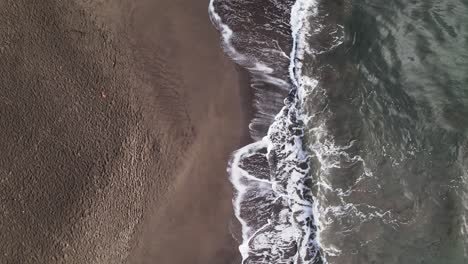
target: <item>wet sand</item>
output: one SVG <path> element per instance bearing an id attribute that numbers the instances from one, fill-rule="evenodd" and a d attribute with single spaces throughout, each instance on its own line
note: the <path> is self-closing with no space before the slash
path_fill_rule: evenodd
<path id="1" fill-rule="evenodd" d="M 247 79 L 221 51 L 218 34 L 209 21 L 207 0 L 136 0 L 108 1 L 104 0 L 44 1 L 4 0 L 0 5 L 0 135 L 0 263 L 144 263 L 179 264 L 239 263 L 237 244 L 229 233 L 234 223 L 231 204 L 232 190 L 226 174 L 226 164 L 231 152 L 248 141 L 247 128 L 250 106 Z"/>

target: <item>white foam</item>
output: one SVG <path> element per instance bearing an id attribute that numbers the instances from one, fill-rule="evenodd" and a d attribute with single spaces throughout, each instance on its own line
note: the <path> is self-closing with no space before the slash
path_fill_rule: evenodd
<path id="1" fill-rule="evenodd" d="M 301 66 L 300 60 L 302 60 L 305 52 L 308 47 L 306 40 L 307 33 L 311 27 L 307 21 L 309 16 L 313 16 L 317 14 L 317 0 L 296 0 L 295 4 L 292 6 L 290 22 L 292 32 L 293 42 L 293 47 L 291 51 L 290 58 L 289 73 L 292 80 L 295 86 L 299 89 L 303 86 L 302 77 L 300 73 L 302 64 Z"/>
<path id="2" fill-rule="evenodd" d="M 243 178 L 247 177 L 254 181 L 259 179 L 253 176 L 252 176 L 246 171 L 241 168 L 240 165 L 241 158 L 258 150 L 265 147 L 265 142 L 260 141 L 248 145 L 236 151 L 233 155 L 231 162 L 228 167 L 228 172 L 230 176 L 230 180 L 235 188 L 236 192 L 233 202 L 233 205 L 235 212 L 236 217 L 240 223 L 242 228 L 242 243 L 239 248 L 241 254 L 244 260 L 248 257 L 248 245 L 250 238 L 251 229 L 248 224 L 241 216 L 241 203 L 243 200 L 248 188 L 248 186 L 243 183 Z"/>
<path id="3" fill-rule="evenodd" d="M 282 94 L 290 90 L 290 84 L 288 80 L 284 80 L 275 76 L 276 73 L 274 69 L 258 58 L 240 53 L 236 48 L 233 42 L 236 40 L 236 35 L 228 25 L 223 22 L 219 14 L 215 12 L 214 1 L 216 0 L 210 0 L 208 11 L 211 20 L 220 33 L 222 46 L 226 54 L 236 63 L 246 69 L 250 73 L 251 81 L 251 87 L 257 89 L 260 84 L 262 85 L 267 84 L 272 85 L 278 89 L 275 96 Z M 249 126 L 251 138 L 255 140 L 260 140 L 265 134 L 264 129 L 258 130 L 259 128 L 263 128 L 271 124 L 273 115 L 276 115 L 276 110 L 268 112 L 264 110 L 272 107 L 265 108 L 265 103 L 254 102 L 255 110 L 256 108 L 255 114 Z M 281 56 L 283 58 L 289 58 L 281 48 L 277 42 L 274 42 L 278 49 L 267 48 L 262 50 L 262 54 L 271 54 L 271 57 Z M 260 89 L 258 89 L 259 96 L 273 96 L 272 92 Z M 277 102 L 274 106 L 278 107 Z"/>
<path id="4" fill-rule="evenodd" d="M 214 4 L 214 0 L 210 0 L 208 13 L 212 22 L 217 28 L 221 35 L 222 45 L 226 53 L 234 60 L 240 64 L 245 64 L 249 62 L 248 58 L 242 54 L 238 52 L 232 44 L 231 40 L 233 36 L 233 31 L 227 25 L 223 23 L 221 18 L 215 11 Z"/>
<path id="5" fill-rule="evenodd" d="M 299 249 L 293 258 L 295 263 L 312 263 L 318 252 L 319 240 L 313 229 L 306 224 L 307 219 L 314 219 L 316 227 L 318 225 L 317 220 L 312 214 L 318 213 L 316 203 L 308 200 L 305 196 L 310 195 L 311 191 L 305 183 L 308 172 L 294 166 L 301 162 L 307 162 L 308 156 L 303 149 L 301 136 L 290 136 L 288 129 L 292 124 L 287 113 L 292 113 L 300 120 L 303 116 L 300 109 L 296 108 L 297 103 L 303 103 L 306 89 L 312 89 L 317 85 L 317 81 L 300 75 L 302 65 L 300 61 L 307 50 L 305 39 L 309 26 L 307 22 L 308 15 L 315 14 L 317 2 L 313 0 L 297 0 L 292 8 L 290 21 L 293 40 L 293 47 L 290 55 L 289 76 L 297 91 L 297 97 L 294 102 L 288 104 L 276 115 L 275 120 L 268 130 L 268 134 L 263 139 L 242 148 L 234 153 L 228 169 L 231 181 L 236 191 L 233 203 L 236 216 L 242 227 L 242 243 L 239 248 L 244 261 L 249 257 L 249 243 L 255 242 L 253 246 L 261 248 L 269 247 L 273 254 L 278 253 L 276 246 L 289 241 L 295 241 Z M 289 210 L 282 210 L 278 218 L 281 223 L 274 226 L 275 233 L 262 233 L 274 224 L 270 221 L 254 231 L 241 214 L 242 204 L 248 192 L 257 188 L 263 188 L 272 190 L 277 198 L 274 200 L 284 199 L 289 206 Z M 210 17 L 221 33 L 223 45 L 227 54 L 235 61 L 246 68 L 262 81 L 270 82 L 281 87 L 289 87 L 288 82 L 271 76 L 273 69 L 253 58 L 249 58 L 238 52 L 231 43 L 233 32 L 227 25 L 223 24 L 221 19 L 214 9 L 213 0 L 211 0 L 209 8 Z M 274 151 L 278 151 L 281 158 L 276 166 L 280 171 L 273 179 L 267 180 L 257 178 L 241 168 L 240 163 L 243 158 L 265 147 L 267 148 L 268 156 Z M 315 250 L 315 256 L 310 257 L 310 253 Z M 289 137 L 293 138 L 292 142 L 288 142 Z"/>
<path id="6" fill-rule="evenodd" d="M 280 88 L 284 87 L 288 88 L 289 86 L 288 82 L 284 80 L 275 77 L 271 75 L 274 71 L 271 67 L 260 61 L 256 58 L 249 56 L 249 57 L 237 51 L 232 42 L 234 35 L 233 31 L 229 27 L 228 25 L 224 24 L 220 16 L 216 12 L 214 6 L 214 0 L 210 0 L 209 7 L 209 12 L 210 18 L 212 22 L 216 27 L 221 34 L 222 47 L 224 48 L 225 53 L 229 55 L 234 61 L 248 70 L 254 75 L 253 77 L 271 84 L 277 85 Z M 285 56 L 284 52 L 280 52 L 282 56 Z"/>
<path id="7" fill-rule="evenodd" d="M 308 21 L 309 17 L 317 15 L 317 1 L 313 0 L 297 0 L 293 6 L 291 12 L 291 18 L 290 22 L 291 26 L 293 41 L 293 48 L 291 52 L 289 70 L 290 77 L 297 89 L 298 99 L 302 106 L 306 94 L 311 92 L 316 88 L 318 81 L 310 78 L 302 74 L 302 60 L 305 54 L 310 48 L 306 40 L 307 34 L 310 29 L 310 25 Z M 310 213 L 313 217 L 314 225 L 318 228 L 314 235 L 312 230 L 307 230 L 306 233 L 310 236 L 315 235 L 315 239 L 312 241 L 317 249 L 321 248 L 320 237 L 320 230 L 321 226 L 318 220 L 319 218 L 319 213 L 317 201 L 314 197 L 314 202 L 310 207 Z M 306 247 L 303 247 L 298 250 L 304 255 L 306 250 L 310 250 Z M 300 113 L 301 118 L 305 116 L 303 113 Z M 326 263 L 326 259 L 322 260 Z M 306 185 L 304 188 L 308 188 Z"/>

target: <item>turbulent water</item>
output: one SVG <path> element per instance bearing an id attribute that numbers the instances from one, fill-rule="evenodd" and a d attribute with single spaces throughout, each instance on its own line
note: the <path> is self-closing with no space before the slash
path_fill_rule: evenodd
<path id="1" fill-rule="evenodd" d="M 433 263 L 468 263 L 468 0 L 425 1 L 375 0 L 213 0 L 210 4 L 210 17 L 222 34 L 222 45 L 231 58 L 251 72 L 255 114 L 250 126 L 251 135 L 255 142 L 235 152 L 228 169 L 235 191 L 234 208 L 242 229 L 240 250 L 244 263 L 335 263 L 339 264 L 394 263 L 426 264 Z"/>

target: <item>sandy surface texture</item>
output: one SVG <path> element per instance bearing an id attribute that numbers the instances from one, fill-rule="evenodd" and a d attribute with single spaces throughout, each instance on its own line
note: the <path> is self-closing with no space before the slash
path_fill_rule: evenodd
<path id="1" fill-rule="evenodd" d="M 225 56 L 219 46 L 219 37 L 209 20 L 206 0 L 41 0 L 0 0 L 0 263 L 107 263 L 209 264 L 238 263 L 237 244 L 230 234 L 233 218 L 231 204 L 232 190 L 226 176 L 226 164 L 231 152 L 246 142 L 247 112 L 249 100 L 245 78 Z"/>

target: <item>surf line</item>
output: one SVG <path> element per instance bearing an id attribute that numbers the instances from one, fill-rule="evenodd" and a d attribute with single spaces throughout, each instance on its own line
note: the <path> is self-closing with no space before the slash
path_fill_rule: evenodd
<path id="1" fill-rule="evenodd" d="M 228 168 L 230 179 L 236 191 L 233 201 L 235 214 L 242 227 L 242 243 L 239 248 L 244 263 L 248 258 L 253 240 L 259 233 L 263 232 L 274 224 L 270 219 L 262 226 L 254 230 L 242 216 L 242 203 L 246 198 L 247 192 L 254 192 L 258 194 L 274 192 L 276 198 L 273 203 L 280 199 L 286 199 L 289 211 L 284 229 L 279 239 L 294 239 L 298 247 L 296 254 L 292 257 L 295 263 L 315 263 L 316 258 L 321 258 L 319 239 L 317 229 L 317 207 L 312 197 L 310 187 L 306 183 L 306 178 L 310 176 L 308 166 L 306 170 L 291 165 L 303 164 L 308 162 L 308 155 L 303 149 L 302 141 L 303 131 L 298 135 L 288 134 L 288 129 L 293 122 L 299 130 L 303 130 L 302 120 L 303 114 L 300 106 L 304 103 L 305 85 L 312 89 L 317 85 L 317 81 L 306 78 L 302 75 L 302 59 L 307 48 L 306 35 L 309 29 L 308 17 L 317 13 L 317 0 L 296 0 L 291 9 L 290 24 L 293 43 L 290 54 L 289 77 L 293 85 L 289 97 L 285 101 L 285 105 L 276 116 L 274 121 L 269 128 L 267 136 L 234 152 Z M 247 172 L 241 165 L 242 160 L 256 153 L 262 149 L 267 149 L 267 158 L 273 152 L 284 149 L 282 156 L 285 160 L 280 160 L 276 166 L 285 169 L 287 179 L 286 188 L 280 188 L 278 175 L 270 176 L 270 180 L 262 179 Z M 214 5 L 215 0 L 211 0 L 209 6 L 209 14 L 212 22 L 221 34 L 222 45 L 226 53 L 236 62 L 254 74 L 262 72 L 267 76 L 271 68 L 256 60 L 238 52 L 232 44 L 233 31 L 223 22 L 221 17 L 216 13 Z M 291 142 L 279 142 L 274 139 L 277 134 L 285 135 Z M 277 81 L 287 83 L 282 79 Z"/>

